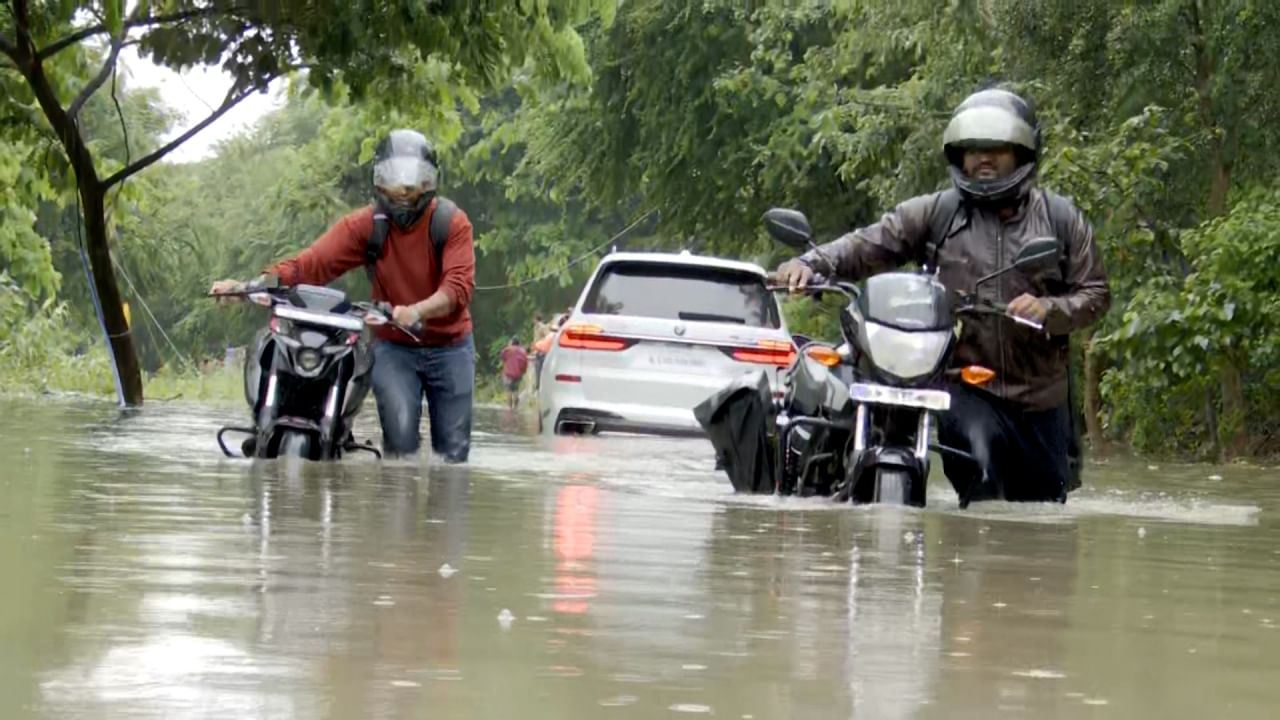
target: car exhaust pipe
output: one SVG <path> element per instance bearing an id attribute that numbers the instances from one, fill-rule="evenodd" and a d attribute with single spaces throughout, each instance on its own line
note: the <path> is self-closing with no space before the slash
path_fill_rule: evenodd
<path id="1" fill-rule="evenodd" d="M 556 434 L 567 434 L 588 435 L 596 433 L 597 424 L 595 420 L 570 418 L 561 420 L 556 424 Z"/>

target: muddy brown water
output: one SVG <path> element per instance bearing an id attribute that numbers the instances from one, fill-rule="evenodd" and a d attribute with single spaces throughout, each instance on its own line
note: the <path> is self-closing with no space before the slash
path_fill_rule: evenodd
<path id="1" fill-rule="evenodd" d="M 482 408 L 469 467 L 354 457 L 335 465 L 222 459 L 212 437 L 219 423 L 241 420 L 242 408 L 159 403 L 129 417 L 98 401 L 0 398 L 0 718 L 654 718 L 711 715 L 719 718 L 1280 717 L 1280 471 L 1255 468 L 1163 465 L 1128 459 L 1089 464 L 1085 488 L 1065 506 L 978 505 L 961 512 L 945 483 L 934 482 L 926 511 L 832 507 L 820 500 L 734 497 L 700 439 L 535 438 L 529 417 Z M 377 432 L 366 412 L 361 434 Z"/>

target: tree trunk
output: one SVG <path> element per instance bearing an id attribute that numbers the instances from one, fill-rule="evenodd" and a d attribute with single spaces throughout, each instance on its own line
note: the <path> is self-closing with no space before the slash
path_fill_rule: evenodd
<path id="1" fill-rule="evenodd" d="M 1219 121 L 1219 117 L 1230 117 L 1225 109 L 1215 106 L 1213 90 L 1216 73 L 1216 60 L 1209 33 L 1204 27 L 1201 4 L 1197 1 L 1185 6 L 1192 35 L 1191 45 L 1195 57 L 1196 81 L 1200 119 L 1205 129 L 1215 132 L 1207 159 L 1209 179 L 1206 213 L 1208 219 L 1221 217 L 1228 212 L 1232 179 L 1235 139 Z M 1222 412 L 1211 435 L 1219 460 L 1230 460 L 1244 452 L 1248 440 L 1244 424 L 1244 403 L 1242 383 L 1243 364 L 1228 356 L 1219 373 L 1218 382 L 1221 393 Z M 1213 420 L 1212 400 L 1206 402 L 1206 419 Z"/>
<path id="2" fill-rule="evenodd" d="M 1221 444 L 1223 461 L 1230 461 L 1246 454 L 1249 442 L 1246 421 L 1246 404 L 1243 393 L 1242 369 L 1234 359 L 1229 357 L 1218 373 L 1221 387 L 1223 411 L 1220 426 L 1223 435 Z"/>
<path id="3" fill-rule="evenodd" d="M 1219 148 L 1213 152 L 1211 171 L 1211 179 L 1207 204 L 1207 213 L 1210 218 L 1216 218 L 1226 214 L 1228 207 L 1229 194 L 1231 184 L 1232 168 L 1223 158 L 1223 150 Z"/>
<path id="4" fill-rule="evenodd" d="M 86 248 L 93 274 L 93 283 L 98 295 L 110 347 L 119 376 L 122 403 L 132 406 L 141 405 L 143 401 L 143 390 L 138 360 L 125 318 L 111 260 L 106 230 L 105 205 L 106 185 L 99 179 L 91 152 L 84 140 L 74 113 L 63 107 L 43 67 L 30 33 L 27 3 L 15 1 L 12 5 L 17 41 L 15 45 L 5 48 L 5 54 L 11 57 L 19 71 L 25 77 L 49 123 L 63 146 L 75 174 L 77 191 L 81 199 L 86 232 Z M 113 64 L 116 59 L 114 50 L 108 61 Z M 85 90 L 91 95 L 94 88 L 90 87 Z"/>
<path id="5" fill-rule="evenodd" d="M 1223 463 L 1223 452 L 1220 440 L 1218 416 L 1216 408 L 1216 398 L 1211 389 L 1206 389 L 1204 400 L 1204 418 L 1208 433 L 1208 437 L 1211 444 L 1210 450 L 1211 456 L 1215 462 Z"/>
<path id="6" fill-rule="evenodd" d="M 77 173 L 77 180 L 86 232 L 86 250 L 92 271 L 94 288 L 98 296 L 109 341 L 109 348 L 112 353 L 121 384 L 123 402 L 131 407 L 143 404 L 143 389 L 140 368 L 132 336 L 125 318 L 108 244 L 105 211 L 105 193 L 95 179 L 92 187 L 86 187 Z"/>
<path id="7" fill-rule="evenodd" d="M 1087 436 L 1090 447 L 1096 451 L 1101 451 L 1105 442 L 1101 420 L 1102 402 L 1100 388 L 1101 375 L 1104 369 L 1102 360 L 1093 352 L 1093 333 L 1091 332 L 1083 344 L 1085 391 L 1084 389 L 1083 410 L 1086 426 Z"/>

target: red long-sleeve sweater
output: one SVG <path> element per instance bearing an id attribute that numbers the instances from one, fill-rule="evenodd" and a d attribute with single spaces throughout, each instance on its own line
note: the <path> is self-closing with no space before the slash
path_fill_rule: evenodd
<path id="1" fill-rule="evenodd" d="M 460 208 L 453 215 L 441 259 L 436 259 L 429 237 L 429 224 L 437 202 L 433 200 L 422 218 L 406 231 L 391 224 L 382 257 L 376 264 L 372 298 L 396 305 L 409 305 L 424 300 L 441 288 L 453 299 L 454 308 L 449 315 L 424 321 L 423 346 L 439 346 L 451 344 L 473 331 L 469 306 L 474 289 L 475 261 L 471 222 Z M 280 277 L 283 284 L 305 284 L 325 285 L 350 270 L 364 266 L 366 244 L 373 231 L 373 208 L 369 206 L 350 213 L 339 220 L 315 242 L 296 256 L 276 263 L 264 271 Z M 403 344 L 414 344 L 407 335 L 388 325 L 377 328 L 380 339 Z M 437 286 L 437 262 L 443 266 Z"/>

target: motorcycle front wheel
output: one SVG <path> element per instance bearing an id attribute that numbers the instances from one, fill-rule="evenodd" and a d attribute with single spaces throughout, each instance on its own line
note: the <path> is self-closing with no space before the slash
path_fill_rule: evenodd
<path id="1" fill-rule="evenodd" d="M 278 456 L 284 458 L 311 459 L 311 435 L 302 432 L 286 430 L 280 439 Z"/>
<path id="2" fill-rule="evenodd" d="M 890 505 L 909 505 L 911 492 L 911 477 L 907 471 L 899 468 L 892 468 L 882 467 L 876 469 L 875 484 L 873 502 Z"/>

